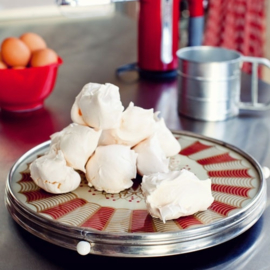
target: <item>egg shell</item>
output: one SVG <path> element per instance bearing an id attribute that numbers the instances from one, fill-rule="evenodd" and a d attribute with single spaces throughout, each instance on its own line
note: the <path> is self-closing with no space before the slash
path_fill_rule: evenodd
<path id="1" fill-rule="evenodd" d="M 16 66 L 12 67 L 12 69 L 25 69 L 25 67 L 21 66 Z"/>
<path id="2" fill-rule="evenodd" d="M 20 40 L 22 40 L 27 46 L 30 49 L 31 53 L 38 50 L 43 49 L 47 47 L 45 40 L 40 36 L 37 34 L 29 32 L 27 32 L 20 36 Z"/>
<path id="3" fill-rule="evenodd" d="M 17 38 L 13 37 L 10 37 L 5 39 L 2 43 L 1 48 L 1 56 L 5 63 L 10 66 L 26 66 L 28 63 L 30 59 L 31 55 L 31 53 L 29 49 L 25 44 L 24 42 Z"/>
<path id="4" fill-rule="evenodd" d="M 33 52 L 31 59 L 30 64 L 32 67 L 36 67 L 48 65 L 53 63 L 57 63 L 58 59 L 58 57 L 56 53 L 51 49 L 48 48 L 44 49 Z"/>

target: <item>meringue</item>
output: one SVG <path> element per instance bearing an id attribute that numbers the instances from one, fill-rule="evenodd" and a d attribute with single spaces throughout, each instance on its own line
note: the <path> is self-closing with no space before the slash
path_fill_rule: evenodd
<path id="1" fill-rule="evenodd" d="M 206 210 L 212 203 L 214 199 L 211 193 L 211 179 L 203 180 L 199 180 L 193 173 L 184 169 L 180 171 L 171 171 L 167 173 L 158 173 L 143 177 L 141 186 L 143 194 L 145 197 L 147 208 L 151 216 L 161 219 L 165 224 L 166 220 L 176 219 L 182 216 L 186 216 L 191 215 L 197 212 Z"/>
<path id="2" fill-rule="evenodd" d="M 85 172 L 85 167 L 86 163 L 89 158 L 93 153 L 97 147 L 99 138 L 101 134 L 101 130 L 97 131 L 89 127 L 73 123 L 68 126 L 61 131 L 51 135 L 51 145 L 55 145 L 56 149 L 62 151 L 66 160 L 68 165 L 75 169 Z"/>
<path id="3" fill-rule="evenodd" d="M 136 145 L 133 149 L 137 154 L 138 152 L 137 165 L 137 169 L 138 173 L 142 176 L 151 174 L 159 172 L 168 172 L 169 170 L 169 158 L 167 158 L 164 152 L 161 148 L 160 144 L 156 135 L 153 135 Z"/>
<path id="4" fill-rule="evenodd" d="M 163 118 L 159 118 L 158 116 L 160 112 L 156 112 L 155 114 L 154 112 L 154 118 L 156 122 L 156 134 L 159 141 L 161 147 L 165 153 L 166 156 L 169 157 L 177 155 L 180 151 L 181 150 L 181 146 L 172 133 L 167 127 L 165 123 Z"/>
<path id="5" fill-rule="evenodd" d="M 71 110 L 71 117 L 72 121 L 78 124 L 83 125 L 87 125 L 96 129 L 110 129 L 115 128 L 119 126 L 122 113 L 124 109 L 120 100 L 119 88 L 112 84 L 106 83 L 105 85 L 94 83 L 87 83 L 83 88 L 76 98 Z"/>
<path id="6" fill-rule="evenodd" d="M 101 135 L 99 145 L 104 145 L 117 144 L 128 145 L 132 147 L 153 134 L 154 132 L 156 121 L 155 123 L 153 109 L 144 109 L 140 107 L 134 106 L 134 102 L 130 102 L 129 106 L 125 110 L 122 115 L 121 122 L 119 127 L 115 129 L 104 130 Z"/>
<path id="7" fill-rule="evenodd" d="M 118 193 L 121 191 L 131 187 L 133 183 L 132 179 L 136 177 L 136 164 L 137 154 L 127 146 L 121 145 L 110 145 L 106 146 L 98 146 L 94 154 L 89 160 L 86 165 L 86 178 L 90 187 L 93 186 L 100 191 L 104 191 L 108 193 Z"/>
<path id="8" fill-rule="evenodd" d="M 72 168 L 66 165 L 66 163 L 63 152 L 61 150 L 57 151 L 56 149 L 52 147 L 49 152 L 49 153 L 34 160 L 30 165 L 30 173 L 31 177 L 36 184 L 41 188 L 48 192 L 56 194 L 66 193 L 75 190 L 79 185 L 81 181 L 80 175 Z"/>

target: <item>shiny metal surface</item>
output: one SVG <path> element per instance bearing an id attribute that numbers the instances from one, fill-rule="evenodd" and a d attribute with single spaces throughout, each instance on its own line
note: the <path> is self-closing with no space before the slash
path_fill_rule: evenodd
<path id="1" fill-rule="evenodd" d="M 60 6 L 67 6 L 65 5 L 72 6 L 84 6 L 99 5 L 108 4 L 118 2 L 122 2 L 137 1 L 135 0 L 97 0 L 99 1 L 95 0 L 55 0 L 56 4 Z"/>
<path id="2" fill-rule="evenodd" d="M 229 150 L 232 150 L 239 154 L 250 162 L 259 176 L 259 185 L 257 194 L 252 201 L 239 211 L 221 220 L 203 226 L 172 232 L 138 233 L 132 233 L 97 231 L 90 228 L 83 228 L 71 226 L 46 218 L 32 210 L 20 201 L 17 194 L 12 187 L 15 180 L 14 176 L 19 167 L 31 157 L 47 152 L 50 142 L 50 140 L 32 149 L 25 154 L 15 163 L 10 172 L 7 180 L 6 197 L 6 201 L 7 207 L 11 215 L 16 222 L 32 234 L 46 240 L 50 237 L 49 242 L 56 244 L 60 246 L 75 250 L 79 241 L 83 240 L 89 242 L 91 246 L 91 254 L 103 255 L 119 257 L 149 257 L 164 256 L 182 254 L 207 248 L 223 243 L 239 235 L 251 227 L 261 216 L 265 208 L 266 200 L 266 183 L 260 165 L 251 157 L 234 146 L 227 144 L 223 142 L 192 133 L 184 132 L 176 132 L 176 134 L 187 136 L 225 147 Z"/>
<path id="3" fill-rule="evenodd" d="M 253 270 L 258 269 L 268 269 L 270 262 L 269 252 L 270 240 L 269 230 L 270 224 L 270 189 L 267 189 L 267 199 L 266 208 L 261 218 L 246 232 L 227 242 L 201 251 L 167 257 L 145 258 L 121 258 L 105 257 L 92 255 L 82 256 L 71 250 L 50 243 L 32 235 L 16 223 L 11 217 L 4 204 L 4 195 L 6 183 L 6 178 L 11 167 L 20 156 L 33 147 L 49 139 L 49 135 L 62 129 L 70 123 L 70 109 L 75 97 L 81 89 L 84 84 L 90 81 L 102 83 L 109 82 L 119 86 L 122 100 L 125 107 L 132 101 L 139 106 L 160 110 L 168 127 L 174 130 L 183 130 L 197 133 L 221 140 L 234 145 L 251 155 L 263 166 L 270 166 L 270 111 L 261 112 L 241 111 L 239 115 L 226 121 L 214 122 L 207 122 L 194 120 L 178 115 L 177 108 L 177 81 L 163 82 L 153 82 L 142 80 L 137 80 L 137 74 L 132 73 L 120 78 L 115 76 L 115 69 L 121 65 L 136 61 L 137 22 L 124 14 L 129 10 L 127 6 L 121 4 L 119 8 L 125 13 L 116 13 L 114 17 L 77 20 L 54 20 L 2 23 L 0 27 L 0 39 L 2 40 L 7 36 L 17 36 L 26 31 L 36 32 L 43 36 L 49 45 L 63 58 L 64 64 L 60 69 L 54 92 L 46 101 L 45 109 L 22 115 L 9 115 L 0 111 L 0 189 L 2 196 L 2 204 L 0 204 L 0 269 L 11 270 L 15 269 L 42 270 L 71 269 L 93 265 L 98 265 L 104 267 L 127 267 L 131 265 L 138 268 L 149 262 L 151 267 L 176 265 L 184 269 L 233 269 Z M 250 76 L 243 74 L 241 84 L 241 101 L 250 102 Z M 259 102 L 270 102 L 270 85 L 259 81 Z"/>
<path id="4" fill-rule="evenodd" d="M 173 31 L 172 26 L 173 28 L 173 21 L 172 23 L 173 17 L 173 1 L 175 0 L 162 0 L 161 3 L 161 55 L 161 59 L 164 64 L 169 64 L 173 59 L 172 50 L 173 52 L 173 43 L 172 45 L 173 37 Z"/>
<path id="5" fill-rule="evenodd" d="M 195 46 L 178 50 L 177 54 L 179 62 L 178 72 L 179 74 L 179 102 L 178 107 L 179 113 L 195 119 L 209 121 L 221 121 L 235 116 L 239 114 L 239 109 L 254 110 L 266 110 L 270 109 L 270 104 L 262 103 L 258 103 L 258 65 L 262 64 L 270 68 L 270 61 L 264 58 L 246 57 L 235 51 L 221 48 L 206 46 Z M 244 62 L 248 62 L 253 63 L 251 90 L 251 103 L 240 102 L 241 67 Z"/>

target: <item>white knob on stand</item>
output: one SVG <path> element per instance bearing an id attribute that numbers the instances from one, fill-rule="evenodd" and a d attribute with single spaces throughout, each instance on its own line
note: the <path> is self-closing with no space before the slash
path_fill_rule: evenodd
<path id="1" fill-rule="evenodd" d="M 266 180 L 270 175 L 270 169 L 267 167 L 263 167 L 262 170 L 263 174 Z"/>
<path id="2" fill-rule="evenodd" d="M 77 252 L 81 255 L 86 255 L 90 253 L 91 247 L 90 243 L 86 241 L 80 241 L 77 245 Z"/>

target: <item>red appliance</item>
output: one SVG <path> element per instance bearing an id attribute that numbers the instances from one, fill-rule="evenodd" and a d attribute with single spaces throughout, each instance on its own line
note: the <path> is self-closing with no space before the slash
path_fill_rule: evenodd
<path id="1" fill-rule="evenodd" d="M 138 70 L 141 76 L 144 77 L 157 79 L 164 78 L 175 78 L 177 74 L 176 70 L 177 68 L 177 61 L 176 52 L 178 48 L 179 37 L 179 18 L 180 0 L 139 0 L 140 4 L 138 28 L 138 62 L 122 66 L 117 69 L 117 74 L 127 71 Z M 59 6 L 84 6 L 97 4 L 97 1 L 93 2 L 93 0 L 55 0 Z M 126 2 L 134 0 L 104 0 L 103 3 Z"/>
<path id="2" fill-rule="evenodd" d="M 177 61 L 176 51 L 178 50 L 179 34 L 179 10 L 180 0 L 140 0 L 140 4 L 138 28 L 138 62 L 137 64 L 141 77 L 162 78 L 176 77 Z"/>

